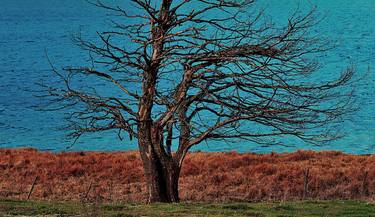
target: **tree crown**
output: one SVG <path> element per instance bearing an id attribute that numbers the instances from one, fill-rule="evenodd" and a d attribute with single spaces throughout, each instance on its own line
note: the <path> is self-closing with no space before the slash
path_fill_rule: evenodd
<path id="1" fill-rule="evenodd" d="M 64 89 L 49 87 L 48 91 L 60 102 L 64 101 L 64 107 L 78 105 L 79 109 L 73 112 L 70 117 L 70 126 L 73 130 L 71 136 L 78 137 L 82 134 L 116 129 L 127 132 L 131 138 L 139 138 L 140 124 L 146 122 L 151 123 L 152 127 L 160 130 L 162 139 L 161 148 L 170 155 L 172 143 L 178 143 L 177 155 L 182 156 L 193 146 L 207 139 L 243 139 L 262 144 L 275 144 L 274 138 L 285 135 L 290 135 L 315 144 L 337 138 L 337 132 L 328 127 L 330 123 L 334 123 L 351 110 L 352 97 L 351 88 L 345 88 L 350 85 L 354 70 L 350 67 L 340 73 L 336 80 L 315 79 L 320 66 L 315 58 L 317 54 L 325 52 L 329 46 L 318 36 L 312 35 L 309 30 L 316 24 L 315 9 L 303 14 L 296 12 L 288 20 L 286 25 L 280 27 L 269 21 L 261 10 L 256 13 L 252 9 L 255 1 L 249 0 L 238 1 L 226 0 L 207 1 L 203 0 L 164 0 L 160 1 L 140 0 L 129 0 L 120 7 L 97 1 L 90 3 L 107 10 L 117 17 L 111 20 L 111 28 L 105 32 L 97 32 L 100 43 L 87 41 L 78 34 L 74 41 L 90 53 L 91 61 L 87 66 L 67 67 L 61 72 L 54 69 L 66 84 Z M 117 90 L 116 95 L 98 91 L 99 87 L 85 88 L 74 87 L 73 82 L 76 77 L 89 79 L 90 76 L 100 78 L 104 84 Z"/>

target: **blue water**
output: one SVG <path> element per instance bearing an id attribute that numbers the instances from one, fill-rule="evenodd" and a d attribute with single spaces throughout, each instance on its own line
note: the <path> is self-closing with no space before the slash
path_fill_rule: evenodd
<path id="1" fill-rule="evenodd" d="M 70 39 L 72 34 L 82 31 L 89 38 L 95 38 L 95 32 L 106 29 L 107 12 L 89 5 L 82 0 L 0 0 L 0 148 L 17 147 L 32 147 L 44 150 L 62 151 L 69 147 L 72 141 L 66 139 L 64 130 L 58 130 L 65 125 L 63 111 L 46 112 L 39 111 L 35 108 L 43 103 L 42 99 L 34 97 L 33 91 L 37 90 L 35 83 L 43 80 L 53 84 L 54 80 L 45 54 L 58 66 L 79 64 L 84 59 L 86 54 L 72 44 Z M 270 0 L 264 1 L 258 0 L 275 22 L 283 22 L 298 5 L 303 9 L 315 4 L 318 8 L 318 13 L 326 18 L 312 31 L 333 40 L 337 48 L 322 60 L 330 77 L 350 63 L 355 64 L 358 72 L 363 73 L 370 69 L 369 75 L 359 83 L 355 94 L 361 110 L 344 122 L 344 130 L 347 136 L 324 147 L 314 147 L 300 142 L 294 147 L 285 147 L 281 146 L 263 147 L 247 142 L 229 144 L 214 142 L 203 143 L 195 149 L 209 151 L 224 151 L 233 150 L 258 152 L 281 151 L 292 151 L 298 149 L 331 149 L 360 154 L 375 152 L 375 76 L 371 68 L 375 67 L 375 1 L 371 0 Z M 114 132 L 83 136 L 70 150 L 102 150 L 106 151 L 136 149 L 135 141 L 120 141 Z M 125 6 L 127 1 L 123 1 Z"/>

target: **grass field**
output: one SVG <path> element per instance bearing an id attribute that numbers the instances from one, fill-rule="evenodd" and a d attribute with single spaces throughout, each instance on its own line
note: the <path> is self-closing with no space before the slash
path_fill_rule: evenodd
<path id="1" fill-rule="evenodd" d="M 325 216 L 360 217 L 375 217 L 375 204 L 357 201 L 308 201 L 304 202 L 260 203 L 239 203 L 217 204 L 184 203 L 178 204 L 154 204 L 150 205 L 140 204 L 114 204 L 100 205 L 73 203 L 24 201 L 8 200 L 0 200 L 0 216 L 47 216 L 62 217 L 73 216 L 92 217 L 96 216 L 111 217 L 153 216 L 182 216 L 186 217 L 201 216 L 221 216 L 274 217 L 285 217 L 289 216 L 308 217 L 313 216 L 320 217 Z"/>
<path id="2" fill-rule="evenodd" d="M 183 165 L 179 182 L 179 190 L 181 201 L 213 203 L 270 201 L 295 201 L 303 198 L 306 182 L 308 183 L 307 196 L 310 200 L 375 200 L 375 155 L 364 156 L 360 155 L 350 155 L 339 152 L 329 151 L 322 152 L 304 151 L 299 151 L 292 153 L 282 153 L 258 154 L 246 153 L 242 154 L 234 152 L 216 153 L 195 152 L 188 155 Z M 138 153 L 133 151 L 121 152 L 102 152 L 58 153 L 42 152 L 32 149 L 0 149 L 0 198 L 15 199 L 26 199 L 34 180 L 38 178 L 30 199 L 48 201 L 79 201 L 86 199 L 111 203 L 117 202 L 134 203 L 144 203 L 147 199 L 147 187 L 144 177 L 143 167 Z M 305 180 L 305 174 L 309 170 L 309 178 Z"/>

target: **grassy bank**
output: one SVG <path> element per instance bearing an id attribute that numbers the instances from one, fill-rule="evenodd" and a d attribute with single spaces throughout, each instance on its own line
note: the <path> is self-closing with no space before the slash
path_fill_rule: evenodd
<path id="1" fill-rule="evenodd" d="M 217 203 L 228 202 L 287 201 L 305 198 L 313 200 L 375 200 L 375 155 L 366 156 L 352 155 L 330 151 L 321 152 L 305 151 L 299 151 L 294 153 L 278 154 L 274 153 L 268 154 L 241 154 L 233 152 L 223 153 L 192 153 L 187 156 L 182 169 L 179 187 L 181 200 L 185 202 L 213 202 Z M 106 202 L 111 203 L 121 202 L 130 203 L 139 203 L 147 200 L 147 192 L 143 174 L 142 164 L 138 152 L 117 152 L 113 153 L 105 152 L 59 153 L 40 152 L 30 149 L 0 150 L 0 198 L 15 199 L 26 199 L 35 180 L 35 186 L 29 198 L 34 200 Z"/>
<path id="2" fill-rule="evenodd" d="M 148 216 L 190 216 L 247 216 L 262 217 L 301 216 L 305 217 L 320 216 L 371 217 L 375 217 L 375 205 L 364 202 L 354 201 L 317 201 L 297 202 L 275 203 L 238 203 L 216 204 L 198 204 L 194 203 L 170 204 L 155 204 L 151 205 L 133 204 L 101 205 L 91 205 L 76 203 L 63 203 L 41 202 L 26 201 L 4 200 L 0 200 L 0 216 L 11 216 L 15 215 L 28 216 L 73 216 L 92 217 L 96 216 L 111 217 Z"/>

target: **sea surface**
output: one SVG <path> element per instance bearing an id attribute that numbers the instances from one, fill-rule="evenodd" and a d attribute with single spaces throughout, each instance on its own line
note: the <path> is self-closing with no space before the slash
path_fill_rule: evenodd
<path id="1" fill-rule="evenodd" d="M 81 31 L 89 38 L 95 39 L 95 32 L 105 30 L 108 20 L 107 12 L 88 4 L 83 0 L 0 0 L 0 148 L 33 147 L 41 150 L 62 151 L 95 150 L 105 151 L 128 150 L 137 148 L 135 141 L 119 140 L 116 134 L 112 132 L 89 135 L 83 137 L 71 148 L 72 141 L 66 139 L 64 130 L 60 130 L 67 124 L 64 120 L 64 111 L 39 111 L 39 105 L 45 103 L 42 99 L 34 96 L 38 88 L 37 83 L 42 81 L 53 84 L 54 78 L 48 58 L 58 67 L 69 65 L 79 64 L 84 61 L 87 54 L 72 43 L 71 36 Z M 332 51 L 322 60 L 327 71 L 326 76 L 333 78 L 349 64 L 355 65 L 358 72 L 363 74 L 369 71 L 368 75 L 358 83 L 355 94 L 360 110 L 344 121 L 343 126 L 346 136 L 341 139 L 322 147 L 313 146 L 300 142 L 293 147 L 277 146 L 264 147 L 248 142 L 234 143 L 230 144 L 209 141 L 198 146 L 194 150 L 213 151 L 225 151 L 236 150 L 242 152 L 285 152 L 300 149 L 331 150 L 339 150 L 349 153 L 362 154 L 375 153 L 375 76 L 373 68 L 375 68 L 375 0 L 257 0 L 264 10 L 276 23 L 285 22 L 288 16 L 298 8 L 302 10 L 316 6 L 319 15 L 324 18 L 317 28 L 311 29 L 316 33 L 329 38 L 334 42 L 337 48 Z M 127 1 L 114 1 L 126 7 Z"/>

